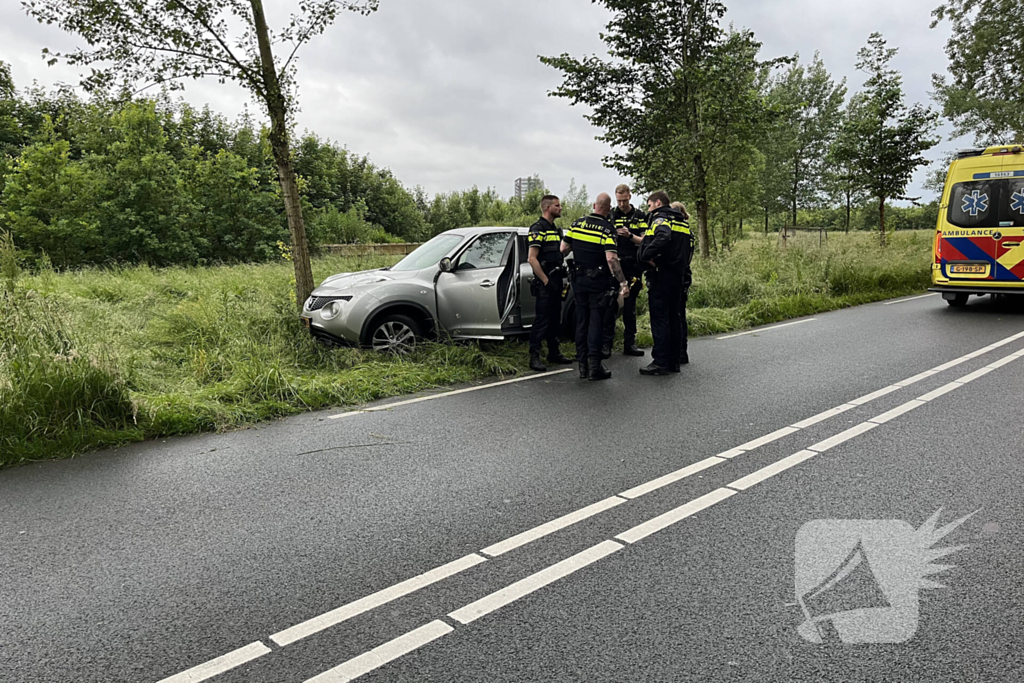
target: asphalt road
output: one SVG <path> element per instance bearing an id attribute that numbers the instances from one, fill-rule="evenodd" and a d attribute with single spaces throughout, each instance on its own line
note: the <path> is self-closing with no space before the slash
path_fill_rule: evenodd
<path id="1" fill-rule="evenodd" d="M 314 413 L 235 433 L 166 440 L 0 472 L 0 682 L 239 682 L 428 681 L 1024 681 L 1024 541 L 1023 466 L 1024 305 L 985 298 L 955 311 L 934 296 L 846 310 L 748 334 L 691 341 L 691 364 L 678 376 L 645 378 L 635 370 L 649 359 L 613 358 L 610 382 L 580 382 L 573 371 L 334 419 L 334 413 Z M 833 521 L 796 552 L 802 526 L 815 520 L 860 520 L 861 562 L 841 563 L 851 546 Z M 918 528 L 940 508 L 939 526 L 974 513 L 957 528 L 914 545 L 891 530 Z M 934 562 L 955 567 L 930 578 L 947 587 L 916 589 L 931 544 L 962 548 Z M 795 583 L 815 565 L 825 602 L 813 602 Z M 812 606 L 825 642 L 812 644 L 797 631 Z M 844 615 L 865 615 L 860 631 L 840 626 Z M 857 570 L 825 582 L 831 566 Z M 895 619 L 898 639 L 878 625 Z M 881 589 L 884 605 L 862 602 Z"/>

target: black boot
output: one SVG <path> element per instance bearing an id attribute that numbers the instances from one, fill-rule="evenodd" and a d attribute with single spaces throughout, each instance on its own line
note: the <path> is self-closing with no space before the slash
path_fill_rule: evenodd
<path id="1" fill-rule="evenodd" d="M 587 379 L 589 376 L 589 367 L 587 361 L 579 361 L 579 373 L 580 379 Z"/>
<path id="2" fill-rule="evenodd" d="M 547 361 L 549 364 L 560 365 L 566 365 L 570 364 L 574 361 L 562 354 L 561 351 L 556 349 L 555 353 L 549 353 Z"/>
<path id="3" fill-rule="evenodd" d="M 538 353 L 532 353 L 530 356 L 530 361 L 529 365 L 532 370 L 540 372 L 546 372 L 547 368 L 542 362 Z"/>
<path id="4" fill-rule="evenodd" d="M 639 369 L 641 375 L 667 375 L 671 373 L 670 369 L 658 365 L 653 362 L 646 366 Z"/>
<path id="5" fill-rule="evenodd" d="M 592 359 L 589 362 L 590 370 L 588 378 L 591 381 L 598 381 L 611 378 L 612 374 L 600 361 L 600 359 Z"/>
<path id="6" fill-rule="evenodd" d="M 636 344 L 631 342 L 632 343 L 624 343 L 623 354 L 627 356 L 642 357 L 646 354 L 643 350 L 636 346 Z"/>

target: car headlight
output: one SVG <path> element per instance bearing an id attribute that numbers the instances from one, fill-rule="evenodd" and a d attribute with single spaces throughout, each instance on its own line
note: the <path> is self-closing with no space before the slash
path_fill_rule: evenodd
<path id="1" fill-rule="evenodd" d="M 342 300 L 335 300 L 326 304 L 321 310 L 321 316 L 323 320 L 331 320 L 337 317 L 340 313 L 342 309 Z"/>

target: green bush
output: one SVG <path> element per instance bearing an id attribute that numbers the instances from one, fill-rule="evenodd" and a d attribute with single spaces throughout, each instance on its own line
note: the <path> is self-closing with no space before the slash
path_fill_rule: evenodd
<path id="1" fill-rule="evenodd" d="M 315 247 L 330 244 L 369 244 L 395 242 L 402 242 L 401 238 L 388 234 L 382 227 L 366 222 L 367 210 L 365 203 L 359 200 L 346 212 L 342 212 L 332 205 L 314 213 L 307 226 L 309 241 Z"/>

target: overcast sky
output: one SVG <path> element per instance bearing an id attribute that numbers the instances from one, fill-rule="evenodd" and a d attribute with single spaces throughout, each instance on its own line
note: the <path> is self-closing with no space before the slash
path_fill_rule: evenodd
<path id="1" fill-rule="evenodd" d="M 589 0 L 381 0 L 379 11 L 369 17 L 347 14 L 302 52 L 298 72 L 301 107 L 297 126 L 338 142 L 390 169 L 408 186 L 422 185 L 428 192 L 491 186 L 506 196 L 512 193 L 514 178 L 537 173 L 555 193 L 563 193 L 573 177 L 593 194 L 612 189 L 621 179 L 600 163 L 607 149 L 593 138 L 600 133 L 583 118 L 584 111 L 546 94 L 561 82 L 557 72 L 539 63 L 537 55 L 604 53 L 598 34 L 609 17 Z M 797 53 L 807 62 L 819 50 L 829 70 L 838 78 L 846 77 L 852 93 L 861 87 L 864 77 L 854 69 L 855 55 L 872 31 L 879 31 L 900 51 L 893 65 L 903 72 L 908 101 L 930 103 L 930 73 L 945 70 L 947 27 L 929 29 L 930 13 L 939 0 L 857 0 L 845 3 L 822 0 L 730 0 L 729 22 L 752 29 L 763 44 L 762 59 Z M 63 66 L 47 67 L 39 54 L 43 47 L 68 49 L 78 44 L 77 39 L 26 17 L 15 0 L 0 0 L 0 59 L 10 62 L 17 85 L 78 83 L 78 72 Z M 207 104 L 232 118 L 251 102 L 239 87 L 209 81 L 189 83 L 184 95 L 192 104 Z M 267 0 L 271 23 L 282 24 L 292 0 Z M 966 143 L 946 140 L 929 155 L 937 160 L 943 151 Z M 910 194 L 921 194 L 916 182 Z"/>

